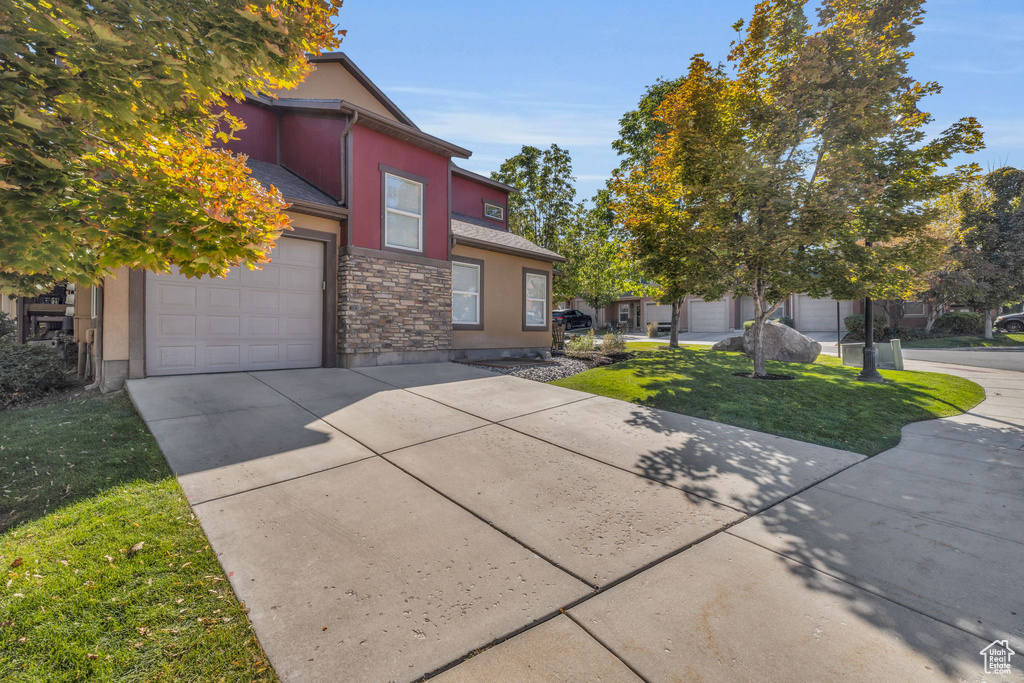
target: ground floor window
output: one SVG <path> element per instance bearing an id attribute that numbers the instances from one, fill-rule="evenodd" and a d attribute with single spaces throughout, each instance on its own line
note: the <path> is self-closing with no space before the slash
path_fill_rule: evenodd
<path id="1" fill-rule="evenodd" d="M 482 329 L 482 297 L 483 265 L 482 261 L 465 261 L 452 261 L 452 322 L 456 329 L 460 328 L 477 327 Z"/>
<path id="2" fill-rule="evenodd" d="M 549 273 L 545 271 L 524 268 L 523 288 L 524 300 L 524 310 L 523 325 L 524 329 L 546 329 L 548 324 L 548 303 L 550 298 L 549 281 Z"/>

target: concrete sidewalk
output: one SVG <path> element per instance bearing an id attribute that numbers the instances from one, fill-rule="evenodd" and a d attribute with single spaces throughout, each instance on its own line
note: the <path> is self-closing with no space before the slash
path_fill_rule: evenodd
<path id="1" fill-rule="evenodd" d="M 987 387 L 989 399 L 968 415 L 908 426 L 899 447 L 870 458 L 451 364 L 348 370 L 310 370 L 151 379 L 130 383 L 128 388 L 182 483 L 277 672 L 284 681 L 354 680 L 411 681 L 436 671 L 440 681 L 903 680 L 983 680 L 980 651 L 991 640 L 1006 637 L 1018 652 L 1023 644 L 1024 499 L 1019 486 L 1024 467 L 1024 383 L 1022 377 L 971 368 L 954 368 Z"/>

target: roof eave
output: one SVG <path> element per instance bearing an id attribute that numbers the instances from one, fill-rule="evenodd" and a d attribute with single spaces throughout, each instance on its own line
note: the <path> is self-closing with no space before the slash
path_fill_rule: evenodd
<path id="1" fill-rule="evenodd" d="M 478 183 L 509 193 L 519 193 L 518 189 L 514 187 L 492 179 L 486 176 L 472 172 L 452 164 L 451 169 L 453 174 L 474 182 Z"/>
<path id="2" fill-rule="evenodd" d="M 388 118 L 343 100 L 320 100 L 289 98 L 270 99 L 264 96 L 247 93 L 245 98 L 265 107 L 290 109 L 299 112 L 319 114 L 332 113 L 351 115 L 358 113 L 360 125 L 406 141 L 443 156 L 450 157 L 469 158 L 473 152 L 459 146 L 423 132 L 419 129 Z"/>
<path id="3" fill-rule="evenodd" d="M 333 219 L 347 219 L 349 215 L 349 209 L 339 206 L 333 206 L 287 196 L 282 197 L 290 206 L 285 209 L 287 211 L 293 211 L 318 217 Z"/>
<path id="4" fill-rule="evenodd" d="M 495 243 L 457 235 L 453 235 L 454 243 L 468 247 L 478 248 L 483 250 L 509 254 L 548 263 L 559 263 L 569 261 L 566 258 L 556 254 L 546 255 L 505 245 L 495 244 Z"/>

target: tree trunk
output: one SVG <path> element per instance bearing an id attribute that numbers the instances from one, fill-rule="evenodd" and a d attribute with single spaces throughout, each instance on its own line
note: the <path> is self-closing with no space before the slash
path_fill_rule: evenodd
<path id="1" fill-rule="evenodd" d="M 679 344 L 678 342 L 679 330 L 679 323 L 682 298 L 672 300 L 671 329 L 669 348 L 677 348 Z"/>
<path id="2" fill-rule="evenodd" d="M 785 299 L 781 299 L 769 306 L 764 297 L 764 290 L 756 286 L 753 291 L 755 319 L 751 329 L 754 337 L 753 357 L 754 365 L 753 377 L 758 378 L 767 377 L 766 360 L 764 349 L 764 327 L 771 317 L 780 307 Z"/>
<path id="3" fill-rule="evenodd" d="M 984 339 L 993 339 L 993 331 L 992 308 L 986 308 L 984 312 Z"/>

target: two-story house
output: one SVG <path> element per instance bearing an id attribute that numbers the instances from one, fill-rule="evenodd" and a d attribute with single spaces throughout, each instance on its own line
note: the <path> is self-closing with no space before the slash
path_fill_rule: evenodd
<path id="1" fill-rule="evenodd" d="M 271 261 L 258 270 L 233 269 L 226 278 L 189 279 L 179 275 L 122 269 L 93 291 L 81 288 L 75 299 L 76 336 L 89 343 L 101 388 L 119 388 L 126 379 L 146 376 L 332 366 L 352 367 L 545 352 L 550 348 L 552 264 L 565 259 L 506 230 L 508 195 L 515 189 L 455 166 L 452 160 L 469 158 L 469 150 L 423 132 L 342 53 L 332 53 L 311 58 L 317 70 L 295 89 L 277 93 L 277 98 L 251 96 L 228 106 L 247 126 L 227 148 L 247 156 L 254 177 L 279 189 L 289 203 L 293 229 L 279 238 Z"/>

